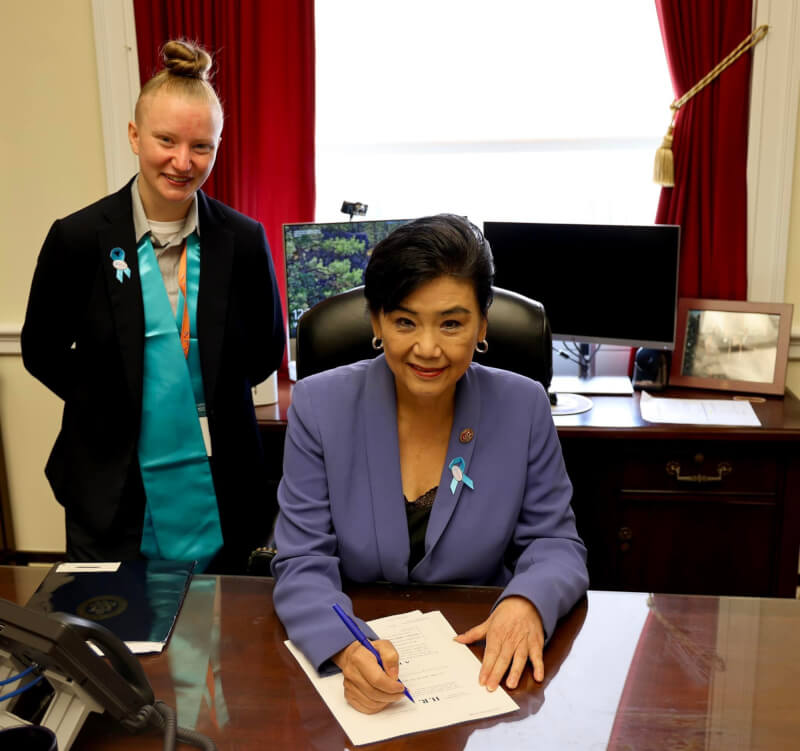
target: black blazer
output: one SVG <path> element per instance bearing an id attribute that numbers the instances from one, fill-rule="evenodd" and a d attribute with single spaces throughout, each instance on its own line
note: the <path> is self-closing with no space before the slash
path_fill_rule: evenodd
<path id="1" fill-rule="evenodd" d="M 140 426 L 143 374 L 144 316 L 135 239 L 130 185 L 53 224 L 38 257 L 21 338 L 24 367 L 65 401 L 61 428 L 45 470 L 58 502 L 99 536 L 113 532 L 113 520 L 123 497 L 130 498 L 132 482 L 141 485 L 137 448 Z M 284 351 L 284 325 L 274 270 L 262 225 L 199 192 L 198 209 L 201 244 L 201 276 L 197 315 L 198 341 L 213 453 L 211 462 L 227 555 L 244 561 L 251 547 L 263 542 L 270 528 L 262 450 L 250 389 L 279 367 Z M 114 247 L 123 248 L 132 275 L 119 282 L 109 254 Z"/>

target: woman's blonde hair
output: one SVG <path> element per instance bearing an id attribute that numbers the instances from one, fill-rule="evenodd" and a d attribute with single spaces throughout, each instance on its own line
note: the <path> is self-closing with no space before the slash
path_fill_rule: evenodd
<path id="1" fill-rule="evenodd" d="M 209 72 L 212 66 L 212 57 L 202 46 L 188 40 L 180 39 L 168 41 L 161 50 L 164 67 L 143 85 L 136 103 L 135 112 L 135 120 L 139 123 L 141 103 L 144 97 L 154 94 L 164 87 L 168 92 L 204 99 L 218 108 L 221 115 L 223 111 L 219 98 L 209 80 Z"/>

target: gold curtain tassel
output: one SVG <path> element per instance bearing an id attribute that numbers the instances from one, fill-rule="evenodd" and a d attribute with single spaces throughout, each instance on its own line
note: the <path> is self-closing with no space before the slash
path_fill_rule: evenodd
<path id="1" fill-rule="evenodd" d="M 673 126 L 670 125 L 660 148 L 656 151 L 654 164 L 653 181 L 665 187 L 674 187 L 674 159 L 672 150 L 673 134 Z"/>
<path id="2" fill-rule="evenodd" d="M 670 106 L 673 113 L 673 119 L 661 146 L 656 152 L 653 178 L 654 182 L 665 187 L 674 187 L 674 159 L 672 151 L 673 129 L 678 110 L 690 99 L 714 80 L 727 68 L 743 54 L 761 41 L 767 34 L 769 28 L 766 24 L 758 27 L 747 37 L 718 64 L 684 94 L 673 102 Z"/>

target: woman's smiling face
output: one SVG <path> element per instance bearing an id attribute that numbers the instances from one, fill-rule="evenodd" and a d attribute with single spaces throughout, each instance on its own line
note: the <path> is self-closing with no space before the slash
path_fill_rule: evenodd
<path id="1" fill-rule="evenodd" d="M 449 276 L 441 276 L 421 285 L 405 298 L 395 310 L 371 314 L 374 335 L 382 339 L 386 361 L 394 375 L 398 399 L 432 399 L 453 397 L 457 382 L 469 367 L 476 343 L 485 338 L 487 322 L 480 310 L 473 284 L 470 280 Z"/>
<path id="2" fill-rule="evenodd" d="M 214 165 L 222 128 L 222 113 L 214 103 L 199 97 L 186 96 L 161 89 L 143 99 L 139 121 L 129 123 L 129 139 L 134 153 L 138 156 L 140 169 L 139 190 L 148 219 L 164 221 L 176 220 L 184 216 L 195 193 L 206 181 Z"/>

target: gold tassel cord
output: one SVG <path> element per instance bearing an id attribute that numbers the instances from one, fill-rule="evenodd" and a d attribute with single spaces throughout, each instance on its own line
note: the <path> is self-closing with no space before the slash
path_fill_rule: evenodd
<path id="1" fill-rule="evenodd" d="M 661 146 L 656 152 L 653 177 L 654 182 L 665 187 L 674 187 L 674 158 L 672 150 L 673 133 L 678 110 L 690 99 L 709 84 L 738 59 L 743 54 L 764 39 L 769 28 L 766 24 L 758 27 L 709 72 L 680 97 L 673 101 L 669 108 L 673 111 L 670 125 Z"/>
<path id="2" fill-rule="evenodd" d="M 671 150 L 673 138 L 673 125 L 670 125 L 661 146 L 656 153 L 654 167 L 653 180 L 658 184 L 670 187 L 674 185 L 674 159 L 672 150 Z"/>

